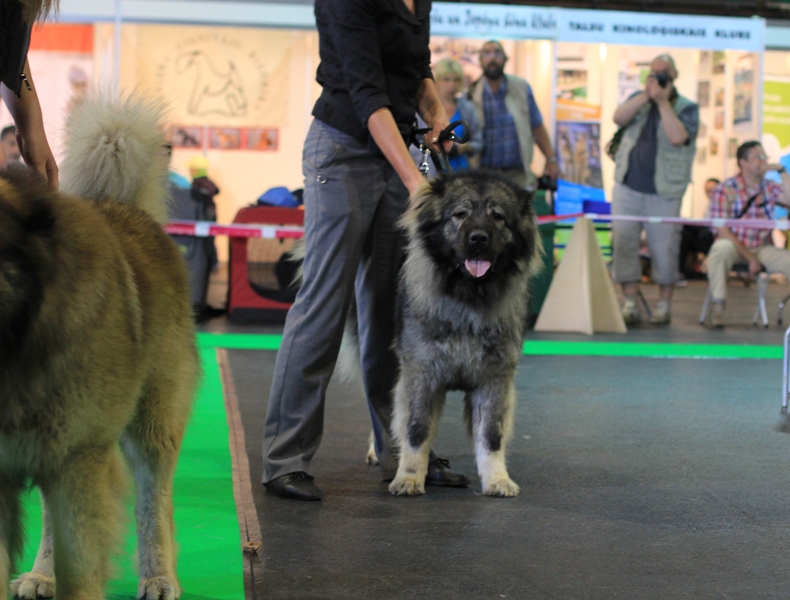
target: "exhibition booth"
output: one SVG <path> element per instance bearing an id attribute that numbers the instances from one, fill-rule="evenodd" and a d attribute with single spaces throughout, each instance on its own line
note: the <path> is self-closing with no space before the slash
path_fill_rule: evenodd
<path id="1" fill-rule="evenodd" d="M 68 106 L 94 81 L 123 90 L 135 88 L 168 101 L 174 170 L 188 177 L 190 161 L 199 154 L 208 158 L 210 177 L 219 185 L 218 221 L 226 223 L 268 189 L 279 185 L 294 189 L 302 187 L 301 149 L 319 88 L 315 81 L 318 51 L 311 4 L 200 1 L 118 0 L 114 3 L 91 0 L 63 0 L 59 22 L 35 29 L 30 59 L 43 104 L 47 128 L 58 154 L 63 118 Z M 683 201 L 683 216 L 702 216 L 708 206 L 702 187 L 708 177 L 724 178 L 735 172 L 733 153 L 740 141 L 759 137 L 762 131 L 764 20 L 535 7 L 433 2 L 431 44 L 433 61 L 449 56 L 460 60 L 470 80 L 480 76 L 477 52 L 486 39 L 501 39 L 510 58 L 505 71 L 527 78 L 554 141 L 563 175 L 554 208 L 569 213 L 584 200 L 607 200 L 612 186 L 613 163 L 602 150 L 615 131 L 612 116 L 617 105 L 642 86 L 652 58 L 665 51 L 675 58 L 680 74 L 676 84 L 680 93 L 700 103 L 700 123 L 693 183 Z M 537 151 L 532 169 L 541 173 L 544 159 Z M 10 121 L 7 113 L 0 111 L 0 126 Z M 219 260 L 228 258 L 222 243 Z"/>

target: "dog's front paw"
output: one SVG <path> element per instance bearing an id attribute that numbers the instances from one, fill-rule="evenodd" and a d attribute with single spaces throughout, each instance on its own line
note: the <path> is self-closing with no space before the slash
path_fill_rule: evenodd
<path id="1" fill-rule="evenodd" d="M 414 476 L 398 476 L 390 483 L 389 490 L 393 495 L 400 496 L 413 496 L 425 494 L 424 478 L 420 479 Z"/>
<path id="2" fill-rule="evenodd" d="M 487 482 L 483 486 L 483 494 L 488 496 L 505 497 L 514 497 L 518 495 L 520 491 L 519 486 L 508 477 L 504 477 L 493 481 Z"/>
<path id="3" fill-rule="evenodd" d="M 371 441 L 370 445 L 367 452 L 365 460 L 367 464 L 374 465 L 379 465 L 379 460 L 377 456 L 373 442 Z"/>
<path id="4" fill-rule="evenodd" d="M 137 600 L 176 600 L 180 597 L 181 593 L 180 587 L 176 581 L 166 576 L 161 576 L 145 579 L 140 579 L 137 594 Z"/>
<path id="5" fill-rule="evenodd" d="M 46 599 L 55 597 L 55 579 L 35 572 L 23 573 L 11 583 L 11 590 L 14 598 L 26 600 Z"/>

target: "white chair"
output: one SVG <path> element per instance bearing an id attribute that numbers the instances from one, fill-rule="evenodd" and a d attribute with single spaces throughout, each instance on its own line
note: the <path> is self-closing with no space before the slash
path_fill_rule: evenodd
<path id="1" fill-rule="evenodd" d="M 769 274 L 764 270 L 754 278 L 758 294 L 758 303 L 753 316 L 753 322 L 756 326 L 759 318 L 766 329 L 769 325 L 769 322 L 766 311 L 765 296 L 768 288 Z M 749 271 L 748 263 L 737 263 L 732 267 L 731 271 L 736 273 L 741 280 L 743 280 L 748 288 L 752 280 Z M 708 286 L 705 298 L 699 320 L 700 324 L 705 325 L 709 305 L 712 299 L 710 286 Z M 779 315 L 779 323 L 781 323 L 783 304 L 786 300 L 790 299 L 790 294 L 780 306 Z"/>

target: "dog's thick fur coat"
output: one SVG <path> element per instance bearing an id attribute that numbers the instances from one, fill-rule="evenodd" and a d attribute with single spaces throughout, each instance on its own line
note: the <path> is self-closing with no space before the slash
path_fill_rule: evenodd
<path id="1" fill-rule="evenodd" d="M 465 416 L 474 444 L 483 494 L 495 496 L 515 496 L 520 488 L 509 478 L 505 465 L 505 444 L 511 433 L 515 400 L 514 375 L 520 356 L 528 302 L 528 278 L 540 267 L 542 247 L 529 193 L 494 173 L 470 172 L 457 174 L 443 174 L 425 183 L 412 198 L 410 207 L 402 219 L 410 240 L 399 286 L 396 347 L 401 371 L 394 395 L 393 435 L 399 448 L 399 470 L 389 489 L 394 495 L 423 495 L 430 451 L 448 389 L 465 391 Z"/>
<path id="2" fill-rule="evenodd" d="M 110 103 L 96 95 L 77 107 L 67 125 L 67 157 L 62 166 L 62 193 L 57 193 L 28 173 L 0 174 L 0 600 L 10 592 L 27 599 L 56 596 L 60 600 L 96 600 L 103 598 L 112 558 L 124 532 L 125 456 L 135 476 L 140 579 L 137 598 L 171 600 L 180 596 L 176 569 L 171 480 L 191 407 L 199 372 L 186 269 L 178 249 L 158 224 L 167 214 L 164 203 L 167 167 L 159 108 L 135 98 Z M 20 495 L 31 482 L 41 490 L 44 506 L 44 534 L 33 569 L 9 583 L 23 540 Z"/>

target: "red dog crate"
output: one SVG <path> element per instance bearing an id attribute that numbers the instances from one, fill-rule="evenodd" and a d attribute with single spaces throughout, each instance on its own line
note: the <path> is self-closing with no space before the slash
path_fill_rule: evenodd
<path id="1" fill-rule="evenodd" d="M 228 316 L 230 320 L 237 323 L 283 323 L 291 303 L 268 298 L 257 291 L 250 281 L 250 266 L 248 260 L 248 238 L 235 237 L 230 239 L 229 250 Z M 304 221 L 304 210 L 263 206 L 243 207 L 234 218 L 234 223 L 255 224 L 290 225 L 302 226 Z"/>

